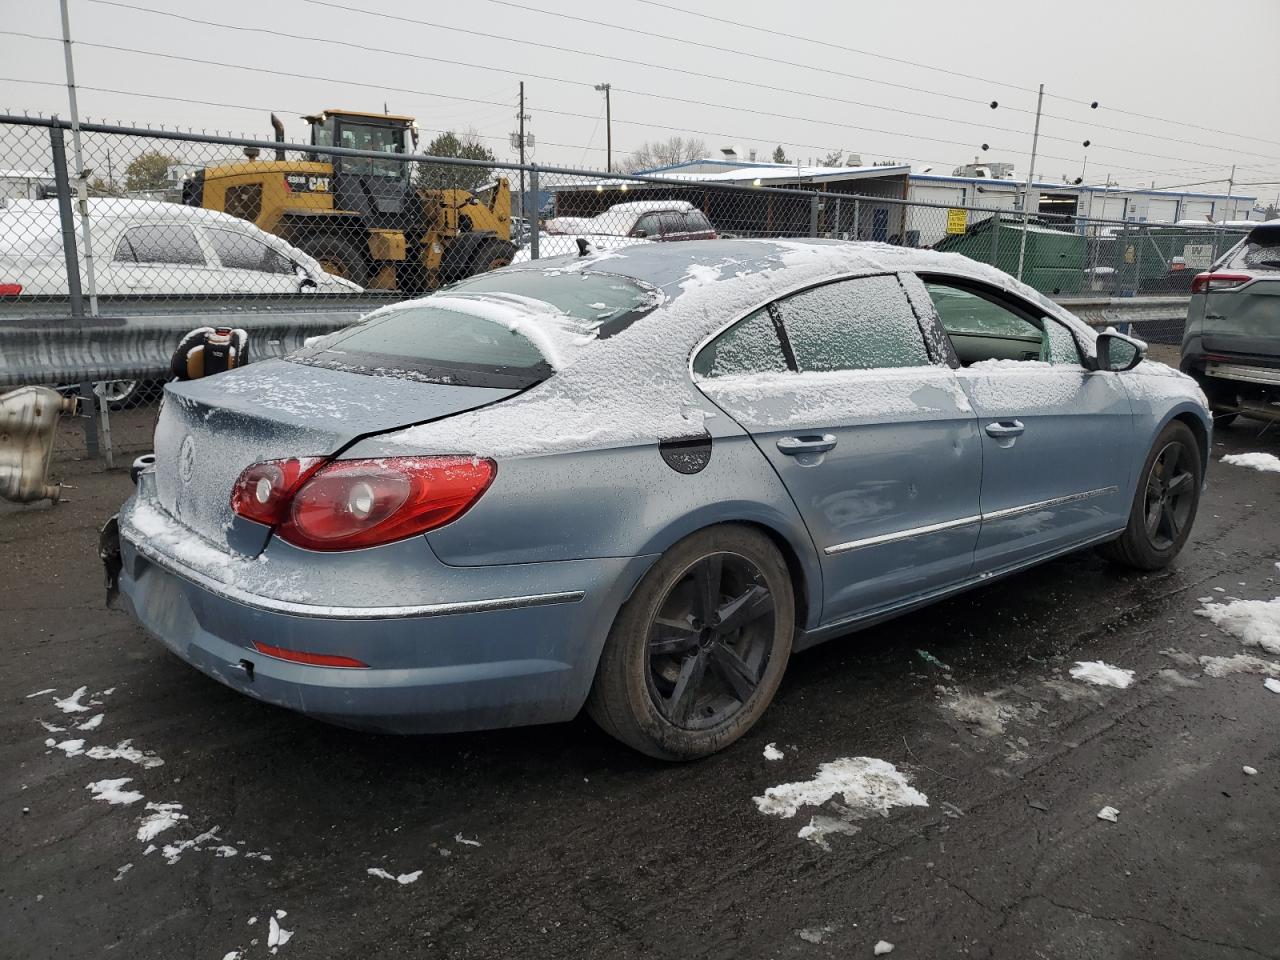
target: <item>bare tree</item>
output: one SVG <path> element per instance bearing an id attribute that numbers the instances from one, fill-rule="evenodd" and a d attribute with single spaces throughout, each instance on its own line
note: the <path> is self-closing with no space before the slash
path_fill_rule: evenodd
<path id="1" fill-rule="evenodd" d="M 706 155 L 706 144 L 702 139 L 694 138 L 686 139 L 680 136 L 673 136 L 664 141 L 647 142 L 631 153 L 626 163 L 627 172 L 635 172 L 702 158 Z"/>

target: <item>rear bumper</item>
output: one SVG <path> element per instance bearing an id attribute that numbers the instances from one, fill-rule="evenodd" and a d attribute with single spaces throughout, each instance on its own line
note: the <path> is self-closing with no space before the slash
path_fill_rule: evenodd
<path id="1" fill-rule="evenodd" d="M 616 611 L 653 558 L 622 558 L 474 568 L 448 576 L 441 596 L 430 602 L 363 606 L 305 603 L 269 597 L 217 579 L 166 554 L 129 526 L 130 501 L 120 515 L 120 594 L 143 627 L 183 660 L 225 685 L 251 697 L 349 727 L 395 733 L 449 732 L 561 721 L 576 715 L 589 691 L 599 653 Z M 253 646 L 255 640 L 288 650 L 340 654 L 370 664 L 368 669 L 311 666 L 264 655 Z"/>

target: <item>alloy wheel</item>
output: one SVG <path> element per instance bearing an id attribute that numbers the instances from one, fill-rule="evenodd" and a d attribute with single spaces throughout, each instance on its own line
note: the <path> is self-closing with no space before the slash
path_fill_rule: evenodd
<path id="1" fill-rule="evenodd" d="M 1148 474 L 1145 491 L 1145 529 L 1148 540 L 1155 549 L 1165 551 L 1177 542 L 1186 526 L 1195 503 L 1195 475 L 1188 467 L 1189 457 L 1195 455 L 1179 441 L 1172 441 L 1162 448 L 1153 461 Z"/>
<path id="2" fill-rule="evenodd" d="M 658 711 L 674 726 L 700 731 L 719 725 L 740 711 L 754 694 L 766 670 L 774 642 L 775 600 L 760 569 L 747 558 L 731 553 L 715 553 L 700 558 L 679 576 L 658 607 L 648 632 L 647 645 L 649 693 Z"/>

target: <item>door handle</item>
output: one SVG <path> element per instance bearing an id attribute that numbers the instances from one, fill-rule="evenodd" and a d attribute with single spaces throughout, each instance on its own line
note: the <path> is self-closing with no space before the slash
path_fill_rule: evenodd
<path id="1" fill-rule="evenodd" d="M 1024 424 L 1018 420 L 993 422 L 986 425 L 985 432 L 993 438 L 1007 438 L 1021 436 L 1025 430 Z"/>
<path id="2" fill-rule="evenodd" d="M 830 434 L 821 435 L 789 436 L 778 439 L 776 446 L 783 455 L 794 456 L 825 453 L 833 449 L 837 443 L 835 436 Z"/>

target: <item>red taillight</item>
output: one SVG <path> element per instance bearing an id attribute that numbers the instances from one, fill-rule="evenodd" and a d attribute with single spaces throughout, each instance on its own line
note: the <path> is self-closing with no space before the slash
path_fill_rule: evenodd
<path id="1" fill-rule="evenodd" d="M 303 457 L 261 462 L 250 465 L 238 477 L 233 487 L 230 506 L 237 515 L 271 526 L 281 524 L 287 519 L 289 505 L 293 494 L 304 481 L 309 478 L 324 461 L 318 457 Z"/>
<path id="2" fill-rule="evenodd" d="M 471 457 L 441 456 L 367 459 L 330 462 L 314 472 L 297 488 L 276 533 L 287 542 L 311 550 L 334 551 L 374 546 L 417 535 L 451 522 L 472 506 L 491 484 L 497 470 L 493 460 Z"/>
<path id="3" fill-rule="evenodd" d="M 306 665 L 348 668 L 368 668 L 368 664 L 354 658 L 344 656 L 297 651 L 274 646 L 255 641 L 253 645 L 258 652 L 273 658 Z"/>
<path id="4" fill-rule="evenodd" d="M 15 296 L 20 295 L 23 289 L 22 285 L 18 283 L 0 283 L 0 296 Z"/>
<path id="5" fill-rule="evenodd" d="M 1206 272 L 1198 274 L 1192 281 L 1191 293 L 1212 292 L 1223 290 L 1228 290 L 1248 282 L 1253 278 L 1248 275 L 1240 274 Z"/>

